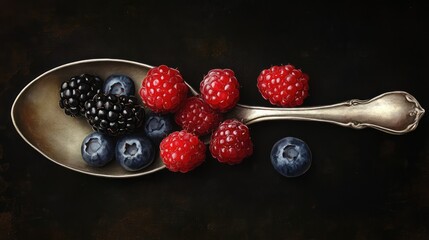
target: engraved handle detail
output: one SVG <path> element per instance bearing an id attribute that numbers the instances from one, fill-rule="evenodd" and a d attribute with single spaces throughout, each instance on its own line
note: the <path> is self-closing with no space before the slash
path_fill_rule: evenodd
<path id="1" fill-rule="evenodd" d="M 398 91 L 394 92 L 388 92 L 369 100 L 360 100 L 354 99 L 341 103 L 332 105 L 308 108 L 268 108 L 239 105 L 230 115 L 241 119 L 244 123 L 249 124 L 261 121 L 286 119 L 293 120 L 301 120 L 318 121 L 334 123 L 343 126 L 359 129 L 370 127 L 392 134 L 403 134 L 414 130 L 425 111 L 414 97 L 406 92 Z"/>

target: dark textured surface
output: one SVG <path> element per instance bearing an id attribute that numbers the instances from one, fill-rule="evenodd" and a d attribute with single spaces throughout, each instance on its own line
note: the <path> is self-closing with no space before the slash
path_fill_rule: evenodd
<path id="1" fill-rule="evenodd" d="M 55 1 L 37 1 L 26 3 L 15 1 L 1 1 L 0 14 L 0 239 L 429 239 L 429 164 L 428 119 L 424 116 L 417 131 L 401 136 L 393 136 L 372 129 L 354 130 L 323 123 L 297 122 L 266 122 L 250 126 L 255 148 L 255 154 L 239 166 L 223 166 L 209 157 L 205 164 L 189 174 L 177 174 L 164 171 L 133 179 L 117 180 L 93 177 L 67 170 L 44 158 L 23 141 L 13 128 L 9 112 L 14 98 L 26 84 L 45 71 L 62 64 L 82 59 L 106 57 L 127 59 L 154 65 L 165 64 L 179 68 L 186 80 L 195 87 L 210 68 L 227 67 L 233 69 L 242 85 L 242 103 L 268 106 L 256 89 L 256 78 L 261 70 L 275 64 L 293 63 L 310 75 L 310 95 L 304 106 L 329 104 L 353 98 L 367 99 L 390 90 L 405 90 L 414 95 L 425 109 L 429 108 L 427 68 L 429 70 L 429 24 L 428 9 L 422 2 L 398 0 L 396 4 L 389 1 L 344 1 L 340 4 L 302 1 L 283 1 L 283 5 L 253 1 L 207 1 L 172 3 L 157 1 L 68 1 L 60 4 Z M 288 179 L 276 173 L 269 160 L 271 145 L 284 136 L 294 136 L 305 140 L 313 151 L 313 165 L 303 177 Z"/>

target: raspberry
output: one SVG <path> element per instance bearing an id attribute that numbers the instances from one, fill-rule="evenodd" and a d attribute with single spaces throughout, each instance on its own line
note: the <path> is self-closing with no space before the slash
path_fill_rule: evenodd
<path id="1" fill-rule="evenodd" d="M 229 69 L 214 69 L 209 71 L 200 84 L 200 91 L 205 102 L 207 102 L 213 109 L 218 110 L 222 112 L 226 112 L 232 108 L 236 105 L 239 99 L 239 84 L 235 76 L 233 71 Z"/>
<path id="2" fill-rule="evenodd" d="M 185 173 L 195 168 L 201 164 L 205 159 L 206 146 L 204 144 L 195 134 L 189 133 L 184 130 L 178 131 L 172 133 L 162 140 L 160 144 L 160 155 L 166 167 L 171 171 L 176 172 L 180 172 Z"/>
<path id="3" fill-rule="evenodd" d="M 213 133 L 209 148 L 211 153 L 214 158 L 218 159 L 219 162 L 226 163 L 231 165 L 240 163 L 243 159 L 253 154 L 253 144 L 251 140 L 249 131 L 248 127 L 239 121 L 235 119 L 229 119 L 220 124 L 217 130 Z"/>
<path id="4" fill-rule="evenodd" d="M 216 128 L 219 124 L 221 120 L 221 115 L 214 110 L 205 102 L 201 98 L 197 97 L 189 97 L 185 102 L 183 106 L 177 111 L 175 115 L 175 119 L 176 123 L 184 129 L 197 135 L 204 135 L 209 133 Z"/>
<path id="5" fill-rule="evenodd" d="M 183 79 L 179 71 L 164 65 L 163 65 L 150 69 L 147 75 L 142 82 L 142 86 L 139 92 L 143 102 L 148 108 L 154 112 L 161 113 L 173 112 L 177 110 L 182 102 L 187 96 L 188 88 Z"/>
<path id="6" fill-rule="evenodd" d="M 274 66 L 269 69 L 266 69 L 261 72 L 257 80 L 257 86 L 264 99 L 269 100 L 271 104 L 283 107 L 292 107 L 301 105 L 306 97 L 308 96 L 308 91 L 309 87 L 308 84 L 309 76 L 298 69 L 291 65 L 286 65 L 284 66 Z"/>

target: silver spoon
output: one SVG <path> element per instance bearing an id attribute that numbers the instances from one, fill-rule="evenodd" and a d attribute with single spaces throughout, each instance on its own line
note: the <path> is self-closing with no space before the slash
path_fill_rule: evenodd
<path id="1" fill-rule="evenodd" d="M 146 75 L 151 66 L 144 64 L 125 60 L 109 59 L 91 59 L 71 63 L 60 66 L 46 72 L 32 81 L 19 93 L 12 106 L 11 115 L 14 126 L 24 140 L 43 155 L 52 161 L 64 167 L 83 173 L 97 176 L 117 178 L 135 177 L 155 172 L 165 168 L 159 156 L 152 165 L 138 172 L 129 172 L 124 170 L 117 164 L 110 164 L 102 168 L 93 168 L 85 164 L 80 155 L 80 146 L 84 137 L 92 131 L 90 125 L 83 119 L 67 117 L 58 106 L 59 95 L 58 93 L 61 82 L 73 76 L 83 73 L 91 73 L 104 78 L 112 74 L 124 74 L 130 76 L 135 82 L 136 88 L 141 87 L 141 81 Z M 242 105 L 240 104 L 226 114 L 225 118 L 236 118 L 248 124 L 269 120 L 303 120 L 328 122 L 357 129 L 368 127 L 374 128 L 392 134 L 403 134 L 414 130 L 425 111 L 413 96 L 405 92 L 398 91 L 385 93 L 369 100 L 351 100 L 333 105 L 307 108 L 272 108 Z M 192 94 L 198 95 L 197 91 L 188 85 Z M 209 136 L 203 140 L 208 144 Z"/>

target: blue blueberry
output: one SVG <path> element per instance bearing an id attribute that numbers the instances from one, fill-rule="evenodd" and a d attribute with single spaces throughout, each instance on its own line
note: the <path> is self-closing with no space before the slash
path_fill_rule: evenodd
<path id="1" fill-rule="evenodd" d="M 164 138 L 175 130 L 175 126 L 172 119 L 170 115 L 160 115 L 152 113 L 147 115 L 148 116 L 145 122 L 144 127 L 145 134 L 151 139 L 154 143 L 159 144 L 162 140 Z"/>
<path id="2" fill-rule="evenodd" d="M 125 75 L 110 75 L 105 81 L 103 85 L 103 92 L 106 94 L 124 95 L 127 96 L 135 95 L 135 86 L 133 80 L 129 77 Z"/>
<path id="3" fill-rule="evenodd" d="M 115 145 L 113 139 L 107 135 L 97 132 L 93 132 L 86 137 L 85 137 L 82 143 L 81 148 L 81 152 L 83 160 L 89 165 L 96 167 L 101 167 L 105 165 L 109 162 L 114 159 L 114 153 Z"/>
<path id="4" fill-rule="evenodd" d="M 148 138 L 135 134 L 126 135 L 119 139 L 116 146 L 116 159 L 120 164 L 123 168 L 129 171 L 137 171 L 142 169 L 150 165 L 154 161 L 155 151 L 154 147 L 152 143 Z"/>
<path id="5" fill-rule="evenodd" d="M 312 160 L 311 152 L 307 144 L 303 141 L 297 138 L 291 137 L 285 137 L 274 144 L 274 145 L 271 151 L 271 161 L 276 171 L 277 171 L 284 176 L 289 177 L 295 177 L 299 176 L 303 174 L 310 168 Z"/>

